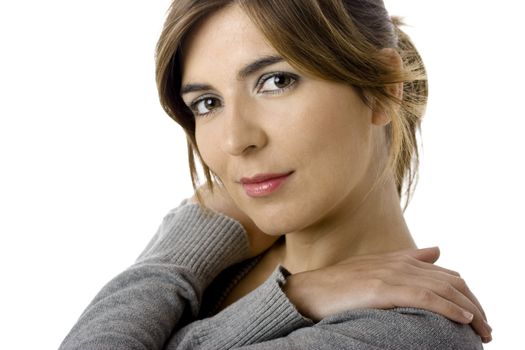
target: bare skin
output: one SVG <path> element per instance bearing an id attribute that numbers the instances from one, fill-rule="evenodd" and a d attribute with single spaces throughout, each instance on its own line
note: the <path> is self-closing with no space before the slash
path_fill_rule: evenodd
<path id="1" fill-rule="evenodd" d="M 490 342 L 492 329 L 486 321 L 486 316 L 479 302 L 457 272 L 434 265 L 439 257 L 439 249 L 435 248 L 411 249 L 385 253 L 353 256 L 337 264 L 322 268 L 300 272 L 289 276 L 283 290 L 301 314 L 315 321 L 342 311 L 361 308 L 375 308 L 386 309 L 396 307 L 418 307 L 441 314 L 450 319 L 460 323 L 470 324 L 481 337 L 484 342 Z M 237 207 L 225 191 L 216 185 L 213 194 L 203 187 L 199 191 L 206 207 L 236 219 L 245 227 L 251 247 L 250 256 L 265 253 L 260 261 L 232 290 L 221 305 L 220 310 L 235 302 L 261 285 L 280 264 L 286 267 L 283 263 L 285 239 L 267 235 L 258 228 L 250 218 Z M 198 199 L 194 195 L 189 201 L 196 203 Z"/>
<path id="2" fill-rule="evenodd" d="M 455 321 L 472 325 L 485 341 L 490 341 L 490 330 L 481 307 L 457 273 L 433 265 L 440 253 L 436 250 L 418 251 L 404 220 L 392 176 L 388 173 L 385 181 L 378 181 L 387 160 L 384 127 L 391 121 L 383 111 L 371 108 L 363 102 L 353 87 L 316 78 L 299 71 L 284 60 L 278 59 L 246 75 L 241 74 L 249 65 L 268 57 L 278 58 L 278 53 L 236 4 L 207 17 L 185 42 L 182 69 L 183 100 L 195 115 L 197 146 L 204 161 L 221 180 L 225 187 L 213 194 L 203 191 L 204 202 L 210 208 L 237 219 L 247 230 L 253 256 L 268 250 L 261 261 L 232 292 L 224 306 L 228 305 L 259 286 L 280 263 L 293 273 L 288 280 L 285 292 L 302 313 L 315 320 L 337 312 L 355 308 L 389 308 L 397 306 L 421 307 L 442 314 Z M 276 192 L 264 197 L 252 197 L 245 190 L 240 179 L 262 173 L 290 173 L 289 179 Z M 395 63 L 401 61 L 394 50 L 384 50 L 385 57 Z M 284 233 L 284 239 L 275 244 Z"/>

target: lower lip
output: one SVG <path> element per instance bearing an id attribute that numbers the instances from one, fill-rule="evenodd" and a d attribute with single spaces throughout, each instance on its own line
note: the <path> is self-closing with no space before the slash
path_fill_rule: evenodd
<path id="1" fill-rule="evenodd" d="M 280 188 L 282 184 L 286 181 L 291 174 L 271 179 L 261 182 L 257 183 L 245 184 L 242 185 L 247 195 L 251 197 L 262 197 L 267 196 L 273 193 Z"/>

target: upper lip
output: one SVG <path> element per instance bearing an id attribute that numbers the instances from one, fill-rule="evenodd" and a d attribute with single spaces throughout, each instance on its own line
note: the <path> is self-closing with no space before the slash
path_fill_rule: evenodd
<path id="1" fill-rule="evenodd" d="M 258 174 L 252 177 L 243 177 L 240 179 L 240 183 L 243 184 L 250 184 L 263 182 L 268 180 L 285 176 L 287 176 L 293 173 L 293 171 L 285 173 L 283 173 Z"/>

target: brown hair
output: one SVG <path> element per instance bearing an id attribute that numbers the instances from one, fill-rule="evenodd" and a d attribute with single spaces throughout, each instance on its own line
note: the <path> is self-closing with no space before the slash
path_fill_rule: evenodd
<path id="1" fill-rule="evenodd" d="M 183 127 L 187 135 L 189 163 L 193 187 L 198 187 L 198 177 L 195 162 L 195 155 L 200 159 L 208 185 L 211 189 L 213 174 L 203 161 L 196 146 L 194 117 L 180 97 L 181 74 L 180 49 L 190 30 L 201 20 L 219 9 L 232 4 L 239 4 L 276 50 L 295 68 L 323 79 L 347 84 L 356 88 L 364 102 L 373 107 L 382 109 L 391 117 L 391 122 L 386 128 L 389 151 L 389 165 L 393 171 L 399 196 L 406 194 L 406 206 L 416 183 L 419 157 L 416 136 L 426 104 L 428 93 L 426 74 L 421 58 L 407 35 L 400 30 L 401 20 L 388 15 L 382 0 L 177 0 L 172 3 L 162 32 L 157 45 L 156 58 L 156 78 L 161 103 L 167 114 Z M 381 48 L 394 48 L 403 59 L 403 67 L 398 67 L 387 61 L 380 53 Z M 391 87 L 397 83 L 403 83 L 403 96 L 401 101 Z"/>

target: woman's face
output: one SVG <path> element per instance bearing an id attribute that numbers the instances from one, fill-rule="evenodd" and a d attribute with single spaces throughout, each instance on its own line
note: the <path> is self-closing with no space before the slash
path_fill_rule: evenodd
<path id="1" fill-rule="evenodd" d="M 235 202 L 263 231 L 274 235 L 292 232 L 317 224 L 358 201 L 360 196 L 369 189 L 370 179 L 367 175 L 373 152 L 374 138 L 373 114 L 350 86 L 321 80 L 304 74 L 290 66 L 266 41 L 262 34 L 238 6 L 230 6 L 212 15 L 193 31 L 184 46 L 181 96 L 193 112 L 196 120 L 196 142 L 203 160 L 220 179 Z"/>

